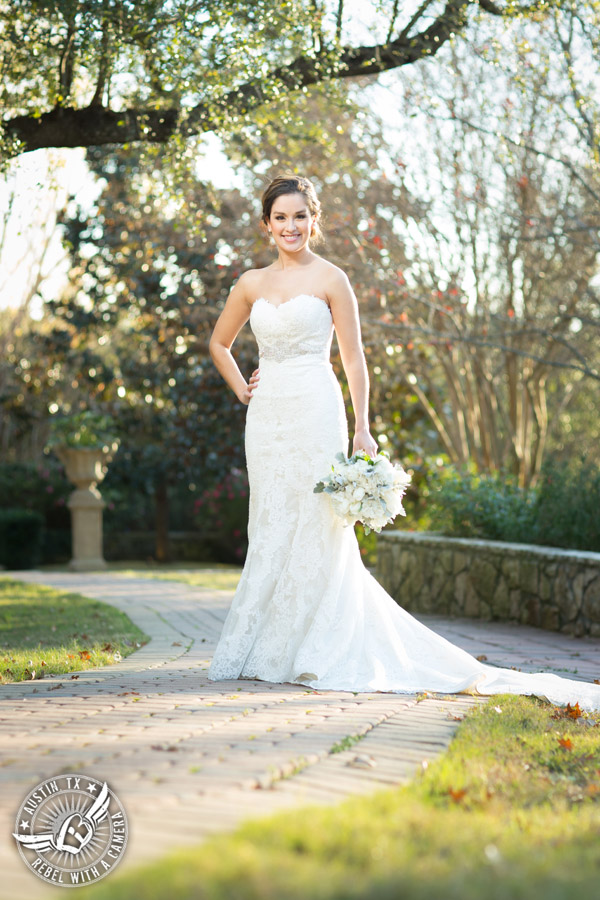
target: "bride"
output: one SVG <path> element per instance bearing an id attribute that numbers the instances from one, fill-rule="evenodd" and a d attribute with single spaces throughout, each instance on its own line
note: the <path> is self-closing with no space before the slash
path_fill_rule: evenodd
<path id="1" fill-rule="evenodd" d="M 265 268 L 246 271 L 233 287 L 211 337 L 210 352 L 217 369 L 242 403 L 247 405 L 245 447 L 250 489 L 247 558 L 208 673 L 209 680 L 250 678 L 279 683 L 292 682 L 320 690 L 415 693 L 420 691 L 535 694 L 561 705 L 578 702 L 583 710 L 600 709 L 600 687 L 544 673 L 529 674 L 484 664 L 416 620 L 387 594 L 363 565 L 355 533 L 331 510 L 327 494 L 313 492 L 314 485 L 329 472 L 336 453 L 348 451 L 348 427 L 342 394 L 329 359 L 334 327 L 350 392 L 354 417 L 353 452 L 363 450 L 372 457 L 379 451 L 368 424 L 368 376 L 362 344 L 357 300 L 344 272 L 312 251 L 310 241 L 319 237 L 320 205 L 311 181 L 296 175 L 285 175 L 272 180 L 262 196 L 263 222 L 277 249 L 277 259 Z M 259 345 L 259 365 L 247 383 L 230 351 L 234 340 L 248 320 Z"/>

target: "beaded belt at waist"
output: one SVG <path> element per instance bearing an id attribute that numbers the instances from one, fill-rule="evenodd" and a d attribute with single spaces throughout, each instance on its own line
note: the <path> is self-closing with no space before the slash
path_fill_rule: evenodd
<path id="1" fill-rule="evenodd" d="M 290 350 L 290 348 L 268 348 L 259 352 L 259 366 L 261 362 L 281 362 L 301 360 L 316 360 L 329 363 L 329 350 L 317 351 L 313 351 L 298 349 Z"/>

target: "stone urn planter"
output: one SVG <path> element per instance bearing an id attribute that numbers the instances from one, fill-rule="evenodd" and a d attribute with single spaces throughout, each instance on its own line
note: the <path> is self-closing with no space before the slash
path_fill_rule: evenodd
<path id="1" fill-rule="evenodd" d="M 118 443 L 114 442 L 108 445 L 93 447 L 54 446 L 53 450 L 65 468 L 67 477 L 77 487 L 67 502 L 71 512 L 72 556 L 69 566 L 74 571 L 86 571 L 105 568 L 106 564 L 103 555 L 102 515 L 105 505 L 97 486 L 103 480 L 109 464 L 118 448 Z"/>

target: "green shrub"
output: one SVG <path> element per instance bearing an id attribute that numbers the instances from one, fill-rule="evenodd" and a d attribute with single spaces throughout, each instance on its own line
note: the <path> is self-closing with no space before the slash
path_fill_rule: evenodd
<path id="1" fill-rule="evenodd" d="M 39 464 L 28 462 L 0 463 L 0 508 L 23 508 L 36 510 L 42 514 L 46 520 L 53 519 L 63 525 L 69 522 L 66 502 L 73 489 L 66 477 L 62 465 L 51 456 L 43 458 Z"/>
<path id="2" fill-rule="evenodd" d="M 44 522 L 42 563 L 64 562 L 70 558 L 70 516 L 67 501 L 74 488 L 67 480 L 62 465 L 50 454 L 37 464 L 29 462 L 0 464 L 0 509 L 18 509 L 31 510 L 40 514 Z"/>
<path id="3" fill-rule="evenodd" d="M 0 514 L 0 564 L 9 569 L 25 569 L 32 568 L 40 562 L 41 558 L 44 521 L 42 514 L 33 510 L 21 509 L 1 509 Z"/>
<path id="4" fill-rule="evenodd" d="M 519 487 L 512 476 L 463 474 L 451 471 L 441 475 L 436 489 L 431 492 L 430 499 L 432 503 L 431 516 L 432 529 L 450 535 L 464 537 L 476 537 L 511 542 L 531 542 L 535 519 L 533 494 Z"/>
<path id="5" fill-rule="evenodd" d="M 600 552 L 600 472 L 597 466 L 583 458 L 578 462 L 568 466 L 550 459 L 544 467 L 536 492 L 535 512 L 536 516 L 536 542 L 561 547 Z"/>
<path id="6" fill-rule="evenodd" d="M 431 510 L 431 529 L 452 536 L 537 544 L 600 552 L 600 473 L 593 464 L 582 459 L 568 466 L 550 459 L 545 465 L 535 488 L 525 489 L 518 486 L 513 476 L 505 474 L 483 475 L 459 472 L 448 467 L 434 479 L 430 494 Z"/>
<path id="7" fill-rule="evenodd" d="M 243 563 L 248 547 L 247 531 L 249 508 L 249 491 L 247 473 L 241 469 L 233 468 L 222 480 L 209 489 L 204 491 L 194 504 L 194 513 L 201 538 L 206 541 L 213 550 L 215 561 L 226 562 Z"/>

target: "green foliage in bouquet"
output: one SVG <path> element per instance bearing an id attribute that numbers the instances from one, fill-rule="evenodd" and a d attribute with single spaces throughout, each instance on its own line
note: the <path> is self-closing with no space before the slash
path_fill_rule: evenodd
<path id="1" fill-rule="evenodd" d="M 349 525 L 357 521 L 362 523 L 365 534 L 369 535 L 372 530 L 379 533 L 385 525 L 391 523 L 398 514 L 405 515 L 401 500 L 411 479 L 399 464 L 392 464 L 387 453 L 381 451 L 374 459 L 364 451 L 359 451 L 348 458 L 341 452 L 335 455 L 335 461 L 331 467 L 331 474 L 319 481 L 313 489 L 314 493 L 327 493 L 332 495 L 332 505 L 335 512 Z"/>

